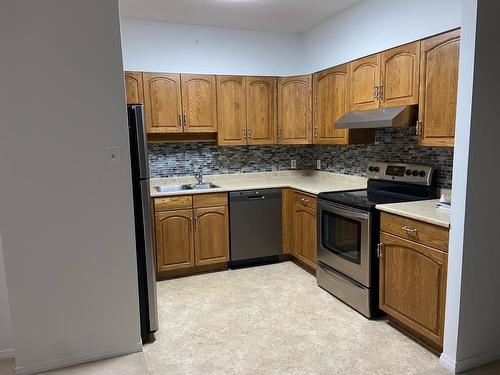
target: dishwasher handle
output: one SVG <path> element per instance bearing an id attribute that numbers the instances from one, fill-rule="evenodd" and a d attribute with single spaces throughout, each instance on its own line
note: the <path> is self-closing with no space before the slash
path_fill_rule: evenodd
<path id="1" fill-rule="evenodd" d="M 266 199 L 266 196 L 262 195 L 257 195 L 255 196 L 249 196 L 247 199 L 250 201 L 255 200 L 259 200 Z"/>

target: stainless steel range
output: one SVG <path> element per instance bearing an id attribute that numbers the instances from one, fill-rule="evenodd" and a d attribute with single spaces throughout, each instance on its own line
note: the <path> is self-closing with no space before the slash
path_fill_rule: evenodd
<path id="1" fill-rule="evenodd" d="M 436 195 L 434 169 L 427 166 L 396 163 L 374 163 L 370 163 L 367 170 L 368 184 L 367 189 L 340 192 L 322 193 L 318 194 L 318 256 L 317 279 L 318 285 L 337 297 L 367 317 L 378 316 L 378 269 L 377 246 L 379 242 L 380 214 L 374 207 L 378 204 L 433 199 Z"/>

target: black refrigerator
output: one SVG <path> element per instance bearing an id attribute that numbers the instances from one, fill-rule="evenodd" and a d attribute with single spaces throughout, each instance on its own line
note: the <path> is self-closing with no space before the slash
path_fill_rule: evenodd
<path id="1" fill-rule="evenodd" d="M 135 226 L 136 248 L 138 276 L 141 335 L 143 343 L 150 341 L 152 335 L 158 328 L 158 319 L 156 291 L 155 259 L 153 246 L 151 205 L 150 200 L 149 169 L 148 165 L 146 133 L 144 127 L 143 105 L 127 105 L 131 163 L 133 194 Z"/>

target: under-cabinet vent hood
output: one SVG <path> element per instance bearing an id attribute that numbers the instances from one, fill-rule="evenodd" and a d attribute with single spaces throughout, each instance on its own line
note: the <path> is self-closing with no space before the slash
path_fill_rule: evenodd
<path id="1" fill-rule="evenodd" d="M 416 121 L 416 106 L 400 106 L 389 108 L 350 112 L 341 117 L 333 126 L 337 129 L 353 129 L 376 128 L 401 127 L 408 127 Z"/>

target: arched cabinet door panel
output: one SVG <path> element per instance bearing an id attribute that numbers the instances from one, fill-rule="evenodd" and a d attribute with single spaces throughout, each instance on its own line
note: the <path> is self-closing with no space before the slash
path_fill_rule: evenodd
<path id="1" fill-rule="evenodd" d="M 278 78 L 278 142 L 282 144 L 308 144 L 312 143 L 312 75 Z"/>
<path id="2" fill-rule="evenodd" d="M 245 83 L 247 114 L 247 144 L 252 145 L 276 144 L 277 126 L 276 101 L 277 79 L 274 77 L 245 77 Z"/>
<path id="3" fill-rule="evenodd" d="M 217 132 L 217 119 L 216 96 L 216 80 L 214 75 L 199 75 L 181 74 L 183 118 L 184 132 Z"/>
<path id="4" fill-rule="evenodd" d="M 356 111 L 374 109 L 379 108 L 378 89 L 380 85 L 380 54 L 376 54 L 360 59 L 354 61 L 349 64 L 349 111 Z"/>
<path id="5" fill-rule="evenodd" d="M 194 263 L 193 223 L 193 215 L 192 210 L 178 210 L 161 212 L 156 214 L 155 222 L 156 230 L 157 272 L 169 271 L 177 269 L 193 267 Z"/>
<path id="6" fill-rule="evenodd" d="M 227 262 L 229 261 L 229 241 L 228 218 L 228 210 L 227 206 L 219 206 L 221 207 L 200 208 L 194 209 L 194 228 L 195 256 L 195 262 L 196 266 Z"/>
<path id="7" fill-rule="evenodd" d="M 381 70 L 381 77 L 380 106 L 383 108 L 398 106 L 418 104 L 419 87 L 420 57 L 420 41 L 408 44 L 382 52 L 380 60 Z"/>
<path id="8" fill-rule="evenodd" d="M 419 122 L 420 144 L 424 146 L 440 146 L 453 147 L 454 143 L 456 114 L 460 41 L 460 30 L 456 30 L 432 37 L 421 42 L 420 86 L 419 107 Z"/>
<path id="9" fill-rule="evenodd" d="M 128 71 L 124 73 L 125 86 L 126 94 L 126 100 L 127 104 L 144 104 L 143 79 L 143 72 L 132 72 Z"/>
<path id="10" fill-rule="evenodd" d="M 218 145 L 245 145 L 247 141 L 246 100 L 244 77 L 240 76 L 217 76 L 217 105 L 218 127 Z"/>
<path id="11" fill-rule="evenodd" d="M 182 132 L 182 109 L 180 75 L 167 73 L 143 73 L 145 104 L 145 115 L 147 130 L 148 133 L 178 133 Z"/>
<path id="12" fill-rule="evenodd" d="M 406 325 L 426 337 L 437 345 L 442 346 L 444 323 L 447 265 L 447 253 L 404 239 L 382 232 L 381 237 L 380 276 L 380 308 Z"/>

